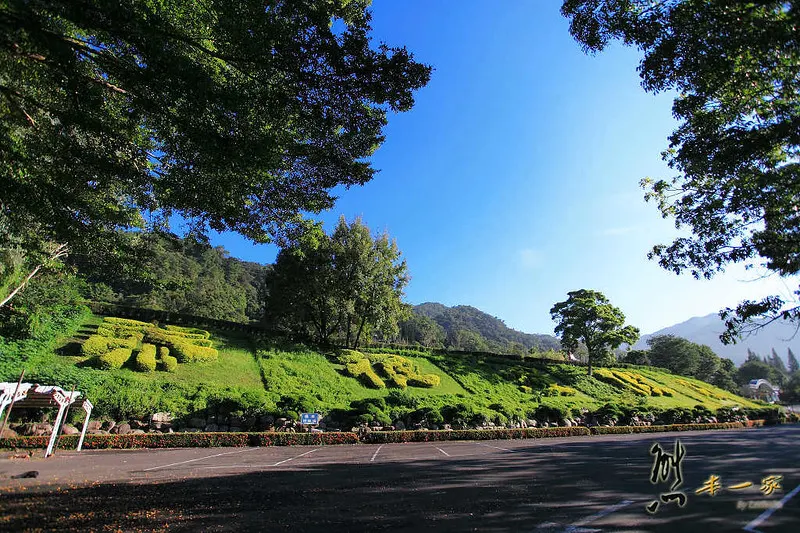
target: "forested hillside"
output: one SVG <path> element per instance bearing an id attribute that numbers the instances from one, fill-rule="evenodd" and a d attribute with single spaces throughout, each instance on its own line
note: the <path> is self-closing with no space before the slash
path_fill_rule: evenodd
<path id="1" fill-rule="evenodd" d="M 77 268 L 78 274 L 88 282 L 86 296 L 92 300 L 181 313 L 237 322 L 261 321 L 264 313 L 264 281 L 270 267 L 233 258 L 224 247 L 214 247 L 191 238 L 180 238 L 164 232 L 133 235 L 136 260 L 142 263 L 141 269 L 119 271 L 93 268 L 91 257 L 79 256 L 70 259 Z"/>
<path id="2" fill-rule="evenodd" d="M 443 329 L 445 345 L 457 349 L 475 351 L 488 351 L 502 353 L 513 353 L 528 352 L 532 349 L 536 351 L 558 350 L 560 346 L 559 341 L 551 335 L 533 334 L 524 333 L 510 328 L 501 320 L 471 306 L 464 305 L 448 307 L 441 304 L 428 302 L 413 307 L 414 314 L 431 319 Z"/>

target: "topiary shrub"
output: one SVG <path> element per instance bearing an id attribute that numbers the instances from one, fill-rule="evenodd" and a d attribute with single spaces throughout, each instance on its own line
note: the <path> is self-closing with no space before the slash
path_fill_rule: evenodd
<path id="1" fill-rule="evenodd" d="M 373 371 L 369 359 L 364 358 L 356 362 L 350 362 L 345 365 L 348 374 L 360 380 L 365 386 L 373 388 L 385 388 L 385 382 Z"/>
<path id="2" fill-rule="evenodd" d="M 199 346 L 192 344 L 186 340 L 173 340 L 170 346 L 170 353 L 174 355 L 180 363 L 201 362 L 217 361 L 218 357 L 218 351 L 214 348 Z"/>
<path id="3" fill-rule="evenodd" d="M 206 339 L 210 339 L 210 332 L 199 328 L 187 327 L 172 325 L 165 325 L 164 328 L 169 331 L 174 332 L 179 332 L 184 334 L 189 338 Z"/>
<path id="4" fill-rule="evenodd" d="M 156 346 L 151 344 L 144 344 L 139 352 L 136 356 L 134 366 L 135 370 L 142 372 L 154 372 L 156 368 Z"/>
<path id="5" fill-rule="evenodd" d="M 177 371 L 178 367 L 178 360 L 174 357 L 166 354 L 161 356 L 161 361 L 163 370 L 167 372 L 173 373 Z"/>
<path id="6" fill-rule="evenodd" d="M 440 376 L 433 374 L 425 374 L 423 375 L 416 375 L 408 379 L 409 386 L 414 386 L 418 387 L 431 388 L 440 385 Z"/>
<path id="7" fill-rule="evenodd" d="M 103 370 L 119 369 L 131 358 L 132 350 L 128 348 L 116 348 L 107 353 L 102 355 L 97 358 L 97 367 Z"/>
<path id="8" fill-rule="evenodd" d="M 86 356 L 98 357 L 110 351 L 109 343 L 112 339 L 111 338 L 99 335 L 93 335 L 86 339 L 81 347 L 81 353 Z"/>
<path id="9" fill-rule="evenodd" d="M 86 356 L 98 357 L 116 348 L 127 348 L 132 350 L 138 343 L 140 339 L 135 337 L 125 338 L 111 338 L 98 335 L 92 335 L 84 342 L 81 348 L 82 354 Z"/>

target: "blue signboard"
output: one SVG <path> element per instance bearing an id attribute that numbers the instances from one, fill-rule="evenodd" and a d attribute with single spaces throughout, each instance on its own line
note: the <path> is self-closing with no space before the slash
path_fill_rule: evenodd
<path id="1" fill-rule="evenodd" d="M 306 425 L 315 425 L 319 424 L 320 414 L 316 413 L 301 413 L 301 424 Z"/>

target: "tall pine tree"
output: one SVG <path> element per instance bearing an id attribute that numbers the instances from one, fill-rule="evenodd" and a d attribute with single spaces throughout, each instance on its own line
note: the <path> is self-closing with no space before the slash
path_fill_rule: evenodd
<path id="1" fill-rule="evenodd" d="M 771 355 L 769 358 L 769 364 L 775 368 L 783 374 L 788 374 L 786 367 L 774 348 L 773 347 L 771 351 Z"/>
<path id="2" fill-rule="evenodd" d="M 788 348 L 788 371 L 793 374 L 800 372 L 800 365 L 796 357 L 791 348 Z"/>

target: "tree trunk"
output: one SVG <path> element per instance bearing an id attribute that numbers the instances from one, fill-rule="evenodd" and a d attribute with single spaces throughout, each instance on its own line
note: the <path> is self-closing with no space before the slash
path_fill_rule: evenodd
<path id="1" fill-rule="evenodd" d="M 593 376 L 592 375 L 592 351 L 590 345 L 586 342 L 584 341 L 585 346 L 586 344 L 587 352 L 588 374 L 589 377 Z"/>
<path id="2" fill-rule="evenodd" d="M 359 343 L 362 332 L 366 321 L 366 317 L 362 317 L 357 333 L 355 343 L 355 347 L 357 348 Z"/>
<path id="3" fill-rule="evenodd" d="M 352 316 L 348 312 L 347 316 L 346 337 L 346 347 L 349 348 L 351 347 L 350 340 L 351 342 L 351 330 Z"/>
<path id="4" fill-rule="evenodd" d="M 46 264 L 43 263 L 36 266 L 16 288 L 5 298 L 0 303 L 1 308 L 23 289 L 30 281 Z M 48 260 L 52 261 L 66 255 L 67 253 L 67 244 L 59 244 L 51 254 Z"/>

